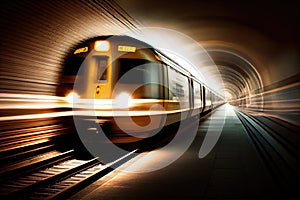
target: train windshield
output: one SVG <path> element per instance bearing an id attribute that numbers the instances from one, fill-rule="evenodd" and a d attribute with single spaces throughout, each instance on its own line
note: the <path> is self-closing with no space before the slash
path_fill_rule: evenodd
<path id="1" fill-rule="evenodd" d="M 162 73 L 162 69 L 159 63 L 148 61 L 150 60 L 139 59 L 135 59 L 123 58 L 118 60 L 117 71 L 118 73 L 116 82 L 117 86 L 114 91 L 121 92 L 126 92 L 130 94 L 134 91 L 133 96 L 136 98 L 150 98 L 159 99 L 163 98 L 162 90 L 161 86 L 163 83 Z"/>
<path id="2" fill-rule="evenodd" d="M 64 73 L 65 76 L 72 76 L 77 75 L 79 69 L 81 65 L 85 59 L 85 57 L 72 57 L 68 59 L 65 64 Z"/>
<path id="3" fill-rule="evenodd" d="M 147 77 L 147 73 L 149 73 L 149 70 L 146 69 L 149 67 L 148 64 L 151 61 L 141 59 L 119 59 L 118 80 L 119 83 L 126 84 L 141 84 L 145 82 Z"/>

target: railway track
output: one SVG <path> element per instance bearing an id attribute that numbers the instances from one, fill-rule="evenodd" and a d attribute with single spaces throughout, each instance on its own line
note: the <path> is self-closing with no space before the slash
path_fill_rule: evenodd
<path id="1" fill-rule="evenodd" d="M 97 158 L 94 158 L 86 160 L 76 159 L 74 150 L 70 150 L 65 152 L 52 151 L 34 157 L 24 162 L 14 163 L 15 167 L 8 169 L 2 173 L 0 187 L 0 193 L 1 199 L 63 199 L 73 194 L 84 187 L 108 173 L 131 158 L 136 150 L 127 154 L 113 162 L 106 164 L 101 163 Z"/>
<path id="2" fill-rule="evenodd" d="M 147 147 L 141 148 L 141 145 L 130 144 L 128 148 L 130 153 L 119 158 L 114 158 L 115 162 L 108 159 L 110 163 L 104 164 L 99 161 L 100 159 L 92 157 L 82 145 L 80 140 L 75 132 L 76 131 L 72 125 L 73 119 L 69 117 L 63 117 L 56 119 L 49 118 L 37 119 L 29 119 L 8 121 L 4 121 L 0 129 L 0 199 L 65 199 L 107 174 L 136 155 L 135 153 L 146 151 L 156 147 L 153 143 L 154 139 L 145 143 Z"/>
<path id="3" fill-rule="evenodd" d="M 108 164 L 101 163 L 98 159 L 93 157 L 81 146 L 72 126 L 68 127 L 69 121 L 69 117 L 57 120 L 51 119 L 23 120 L 19 121 L 5 122 L 4 126 L 0 126 L 0 199 L 64 199 L 108 173 L 129 159 L 131 154 Z M 63 121 L 67 125 L 62 125 Z"/>
<path id="4" fill-rule="evenodd" d="M 127 149 L 131 149 L 129 153 L 114 159 L 116 161 L 110 161 L 104 165 L 99 158 L 94 158 L 77 145 L 78 143 L 75 139 L 75 134 L 69 134 L 64 138 L 58 138 L 55 140 L 43 140 L 36 139 L 30 140 L 32 135 L 39 135 L 32 131 L 41 131 L 54 132 L 50 129 L 58 126 L 46 126 L 26 129 L 21 131 L 28 133 L 25 138 L 19 137 L 9 140 L 9 144 L 1 143 L 0 148 L 0 199 L 65 199 L 104 176 L 139 153 L 157 148 L 166 144 L 174 137 L 173 130 L 177 126 L 171 126 L 164 128 L 164 132 L 169 134 L 160 134 L 140 144 L 132 144 Z M 7 136 L 11 136 L 15 133 L 12 129 Z M 66 141 L 72 141 L 71 143 Z"/>
<path id="5" fill-rule="evenodd" d="M 278 119 L 262 116 L 254 116 L 235 110 L 236 113 L 243 125 L 249 137 L 256 149 L 267 169 L 270 173 L 279 190 L 286 197 L 296 193 L 297 189 L 296 184 L 300 177 L 300 154 L 299 147 L 300 143 L 299 128 Z"/>

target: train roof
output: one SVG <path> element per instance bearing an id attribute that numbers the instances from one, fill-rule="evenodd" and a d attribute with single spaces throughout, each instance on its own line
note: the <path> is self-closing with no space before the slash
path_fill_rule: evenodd
<path id="1" fill-rule="evenodd" d="M 82 45 L 85 44 L 91 43 L 98 40 L 107 40 L 113 42 L 129 42 L 137 44 L 143 46 L 145 46 L 145 48 L 149 48 L 154 49 L 154 47 L 150 45 L 149 44 L 135 38 L 129 36 L 123 35 L 107 35 L 103 36 L 98 36 L 90 38 L 83 40 L 78 44 L 75 46 L 77 47 Z"/>

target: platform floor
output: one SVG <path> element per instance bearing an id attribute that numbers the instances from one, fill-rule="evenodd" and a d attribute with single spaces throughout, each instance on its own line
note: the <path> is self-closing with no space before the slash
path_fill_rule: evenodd
<path id="1" fill-rule="evenodd" d="M 134 167 L 141 169 L 154 163 L 162 161 L 165 155 L 172 152 L 165 152 L 162 150 L 156 150 L 157 154 L 150 159 L 145 159 L 147 152 L 139 155 L 108 175 L 74 195 L 69 199 L 120 199 L 124 200 L 145 199 L 206 199 L 280 199 L 280 191 L 273 183 L 272 178 L 247 135 L 244 128 L 231 107 L 225 105 L 220 107 L 201 121 L 197 134 L 193 142 L 186 152 L 178 159 L 169 165 L 159 170 L 146 173 L 131 173 L 127 172 Z M 221 135 L 216 145 L 208 155 L 200 159 L 198 153 L 210 124 L 216 127 L 224 125 Z M 225 112 L 225 125 L 223 122 L 222 117 Z"/>

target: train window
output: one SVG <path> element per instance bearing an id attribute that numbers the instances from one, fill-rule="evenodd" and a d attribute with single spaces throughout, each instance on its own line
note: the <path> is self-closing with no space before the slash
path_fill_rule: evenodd
<path id="1" fill-rule="evenodd" d="M 157 63 L 142 59 L 138 59 L 120 58 L 116 66 L 117 78 L 118 89 L 125 91 L 131 89 L 129 88 L 134 88 L 135 94 L 133 95 L 137 98 L 163 98 L 163 91 L 162 86 L 163 78 L 163 70 L 161 66 Z"/>
<path id="2" fill-rule="evenodd" d="M 73 76 L 77 75 L 79 69 L 85 59 L 84 57 L 70 57 L 66 62 L 64 68 L 64 72 L 63 72 L 65 76 Z"/>
<path id="3" fill-rule="evenodd" d="M 103 82 L 107 81 L 107 71 L 108 57 L 104 56 L 100 56 L 102 57 L 97 57 L 97 66 L 98 64 L 97 71 L 97 78 L 98 82 Z"/>
<path id="4" fill-rule="evenodd" d="M 169 99 L 172 100 L 179 101 L 180 103 L 181 109 L 190 107 L 189 106 L 189 84 L 188 77 L 187 77 L 174 69 L 170 67 L 168 67 L 169 81 Z"/>
<path id="5" fill-rule="evenodd" d="M 201 107 L 201 86 L 198 82 L 194 81 L 193 83 L 194 87 L 193 90 L 194 88 L 194 105 L 196 108 Z"/>
<path id="6" fill-rule="evenodd" d="M 140 59 L 119 59 L 119 63 L 118 76 L 119 83 L 130 84 L 140 84 L 144 82 L 144 80 L 145 74 L 144 76 L 145 70 L 143 66 L 143 65 L 150 62 L 151 61 Z"/>
<path id="7" fill-rule="evenodd" d="M 211 92 L 208 88 L 206 91 L 206 101 L 205 99 L 206 103 L 206 106 L 211 106 Z"/>

